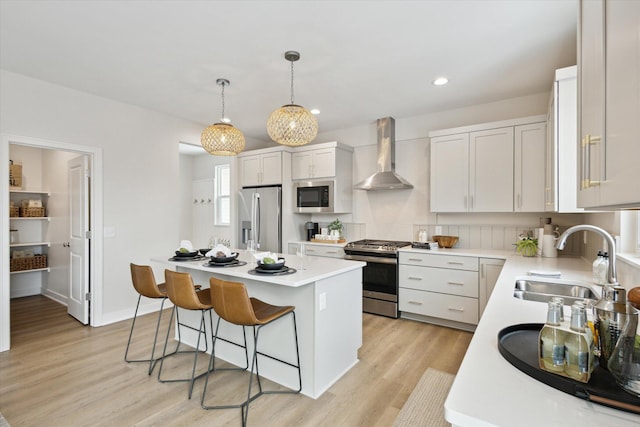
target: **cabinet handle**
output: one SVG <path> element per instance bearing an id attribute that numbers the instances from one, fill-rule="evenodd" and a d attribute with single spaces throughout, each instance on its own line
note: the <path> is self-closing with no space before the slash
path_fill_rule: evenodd
<path id="1" fill-rule="evenodd" d="M 447 283 L 451 285 L 465 286 L 464 285 L 466 284 L 462 282 L 448 281 Z"/>
<path id="2" fill-rule="evenodd" d="M 520 210 L 522 207 L 522 205 L 521 194 L 518 194 L 517 197 L 517 205 Z"/>
<path id="3" fill-rule="evenodd" d="M 448 307 L 448 310 L 451 311 L 460 312 L 464 312 L 464 308 L 458 308 L 452 307 Z"/>
<path id="4" fill-rule="evenodd" d="M 601 136 L 595 136 L 593 137 L 587 134 L 583 140 L 584 160 L 585 165 L 584 178 L 582 184 L 583 189 L 594 187 L 600 185 L 601 181 L 591 180 L 591 146 L 601 142 Z"/>
<path id="5" fill-rule="evenodd" d="M 420 277 L 410 276 L 407 278 L 410 280 L 415 280 L 419 281 L 424 280 Z"/>
<path id="6" fill-rule="evenodd" d="M 472 194 L 470 197 L 469 195 L 470 203 L 470 209 L 473 209 L 474 207 L 474 198 Z"/>
<path id="7" fill-rule="evenodd" d="M 452 265 L 464 265 L 464 263 L 462 262 L 452 261 L 448 261 L 447 264 Z"/>
<path id="8" fill-rule="evenodd" d="M 410 300 L 411 301 L 408 301 L 409 304 L 416 305 L 423 305 L 423 303 L 422 302 Z"/>
<path id="9" fill-rule="evenodd" d="M 194 199 L 193 203 L 195 204 L 199 201 L 197 199 Z"/>
<path id="10" fill-rule="evenodd" d="M 337 251 L 327 251 L 328 254 L 337 254 Z"/>
<path id="11" fill-rule="evenodd" d="M 414 258 L 410 258 L 407 260 L 412 261 L 420 262 L 424 261 L 422 259 Z"/>
<path id="12" fill-rule="evenodd" d="M 466 194 L 464 197 L 464 207 L 466 211 L 468 208 L 468 197 Z"/>
<path id="13" fill-rule="evenodd" d="M 308 249 L 307 247 L 306 252 L 316 252 L 316 251 L 312 249 Z"/>

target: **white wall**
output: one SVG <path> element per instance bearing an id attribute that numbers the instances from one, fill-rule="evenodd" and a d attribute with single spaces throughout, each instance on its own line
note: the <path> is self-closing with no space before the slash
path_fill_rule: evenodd
<path id="1" fill-rule="evenodd" d="M 129 262 L 148 264 L 150 256 L 170 254 L 177 244 L 180 218 L 179 196 L 181 192 L 179 176 L 178 141 L 198 143 L 202 125 L 151 111 L 0 70 L 0 132 L 57 141 L 91 147 L 100 147 L 103 151 L 104 182 L 103 189 L 104 224 L 115 229 L 115 237 L 104 240 L 104 275 L 103 280 L 104 298 L 101 306 L 93 309 L 102 312 L 103 324 L 132 316 L 137 296 L 131 284 Z"/>

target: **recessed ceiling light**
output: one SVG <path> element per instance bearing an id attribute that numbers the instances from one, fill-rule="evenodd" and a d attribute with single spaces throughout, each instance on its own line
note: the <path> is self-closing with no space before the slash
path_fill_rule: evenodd
<path id="1" fill-rule="evenodd" d="M 448 79 L 445 77 L 439 77 L 432 81 L 433 85 L 439 86 L 444 85 L 448 83 Z"/>
<path id="2" fill-rule="evenodd" d="M 312 109 L 310 110 L 311 114 L 316 115 L 320 114 L 320 110 L 318 109 Z"/>

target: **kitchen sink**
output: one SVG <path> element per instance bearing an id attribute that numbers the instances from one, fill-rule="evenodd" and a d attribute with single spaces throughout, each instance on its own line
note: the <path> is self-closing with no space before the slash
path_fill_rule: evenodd
<path id="1" fill-rule="evenodd" d="M 564 304 L 569 306 L 578 301 L 591 300 L 594 302 L 599 298 L 590 287 L 573 282 L 563 281 L 548 281 L 537 279 L 525 278 L 527 279 L 517 279 L 515 283 L 514 294 L 515 298 L 546 303 L 554 297 L 560 297 L 564 299 Z"/>

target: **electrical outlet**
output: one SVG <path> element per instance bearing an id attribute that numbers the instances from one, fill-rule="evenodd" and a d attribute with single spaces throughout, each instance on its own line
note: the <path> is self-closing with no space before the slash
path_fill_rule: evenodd
<path id="1" fill-rule="evenodd" d="M 322 311 L 326 309 L 327 302 L 326 299 L 326 293 L 320 293 L 319 298 L 319 311 Z"/>
<path id="2" fill-rule="evenodd" d="M 435 235 L 441 235 L 442 233 L 442 226 L 435 226 Z"/>

